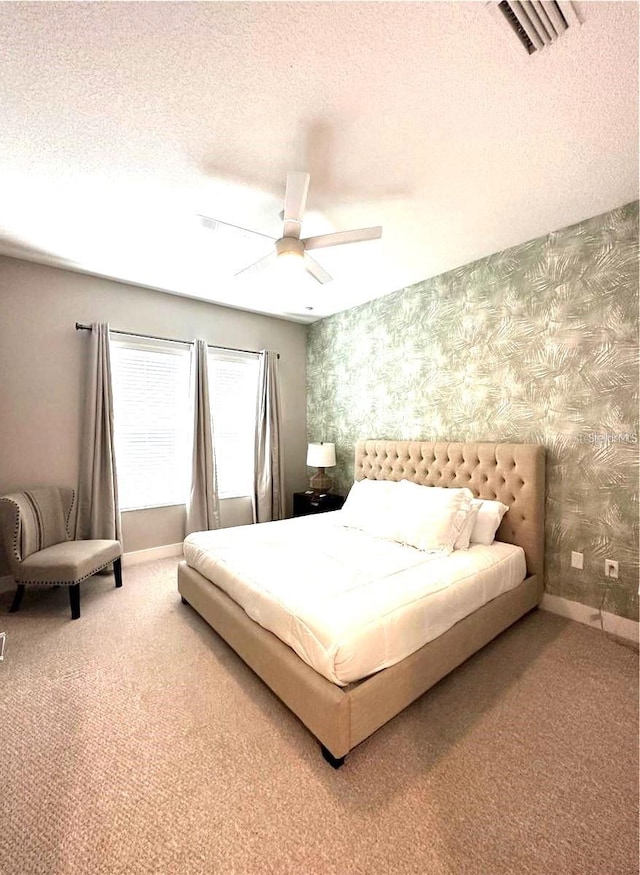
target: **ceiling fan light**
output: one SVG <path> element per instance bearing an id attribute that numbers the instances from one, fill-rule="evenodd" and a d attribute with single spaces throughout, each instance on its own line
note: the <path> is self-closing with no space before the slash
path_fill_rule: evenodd
<path id="1" fill-rule="evenodd" d="M 304 244 L 300 239 L 288 237 L 284 237 L 276 241 L 275 247 L 278 258 L 282 258 L 286 256 L 292 256 L 301 259 L 304 253 Z"/>
<path id="2" fill-rule="evenodd" d="M 277 271 L 281 281 L 288 285 L 297 285 L 306 271 L 302 255 L 294 251 L 290 252 L 283 252 L 277 255 L 276 261 Z"/>
<path id="3" fill-rule="evenodd" d="M 279 262 L 286 263 L 295 263 L 299 264 L 302 263 L 303 257 L 303 253 L 289 250 L 278 253 L 277 257 Z"/>
<path id="4" fill-rule="evenodd" d="M 284 237 L 276 242 L 276 262 L 281 279 L 285 282 L 292 284 L 299 282 L 301 276 L 305 273 L 304 256 L 304 245 L 299 239 Z"/>

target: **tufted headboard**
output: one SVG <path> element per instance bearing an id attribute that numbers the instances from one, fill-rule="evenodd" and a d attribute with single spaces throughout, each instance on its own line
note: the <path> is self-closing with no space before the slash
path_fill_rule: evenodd
<path id="1" fill-rule="evenodd" d="M 510 507 L 498 529 L 497 540 L 521 546 L 524 550 L 529 574 L 537 574 L 542 585 L 544 557 L 545 458 L 543 446 L 535 444 L 486 443 L 458 443 L 415 441 L 367 440 L 356 443 L 354 479 L 402 480 L 406 479 L 425 486 L 467 487 L 479 498 L 499 500 Z"/>

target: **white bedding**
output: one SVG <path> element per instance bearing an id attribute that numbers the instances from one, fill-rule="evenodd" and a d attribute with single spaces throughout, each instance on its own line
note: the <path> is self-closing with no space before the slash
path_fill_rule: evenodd
<path id="1" fill-rule="evenodd" d="M 186 563 L 227 593 L 252 619 L 278 636 L 315 670 L 341 687 L 400 661 L 487 602 L 518 585 L 527 576 L 523 549 L 500 542 L 455 551 L 450 555 L 431 554 L 339 525 L 341 511 L 312 516 L 188 535 L 183 545 Z"/>

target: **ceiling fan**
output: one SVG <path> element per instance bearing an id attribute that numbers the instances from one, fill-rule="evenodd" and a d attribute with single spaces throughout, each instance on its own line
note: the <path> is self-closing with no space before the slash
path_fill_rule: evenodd
<path id="1" fill-rule="evenodd" d="M 257 261 L 237 272 L 235 276 L 245 275 L 258 272 L 273 264 L 286 262 L 302 266 L 320 283 L 330 282 L 333 278 L 307 253 L 312 250 L 339 245 L 377 239 L 382 236 L 382 226 L 347 231 L 335 232 L 301 239 L 301 226 L 306 204 L 310 178 L 308 173 L 301 171 L 294 171 L 287 174 L 287 178 L 284 204 L 282 237 L 276 238 L 221 221 L 201 217 L 205 227 L 214 228 L 220 226 L 232 228 L 247 234 L 255 235 L 272 241 L 275 245 L 272 251 Z"/>

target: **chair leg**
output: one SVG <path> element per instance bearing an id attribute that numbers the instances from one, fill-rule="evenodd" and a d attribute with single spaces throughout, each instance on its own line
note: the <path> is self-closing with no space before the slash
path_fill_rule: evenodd
<path id="1" fill-rule="evenodd" d="M 80 616 L 80 587 L 78 583 L 69 587 L 69 598 L 71 610 L 71 616 L 72 620 L 78 619 Z"/>
<path id="2" fill-rule="evenodd" d="M 115 579 L 115 587 L 122 587 L 122 576 L 121 561 L 121 557 L 120 557 L 113 561 L 113 567 Z"/>
<path id="3" fill-rule="evenodd" d="M 11 606 L 9 612 L 13 613 L 18 611 L 24 594 L 25 589 L 25 585 L 18 583 L 16 592 Z"/>

